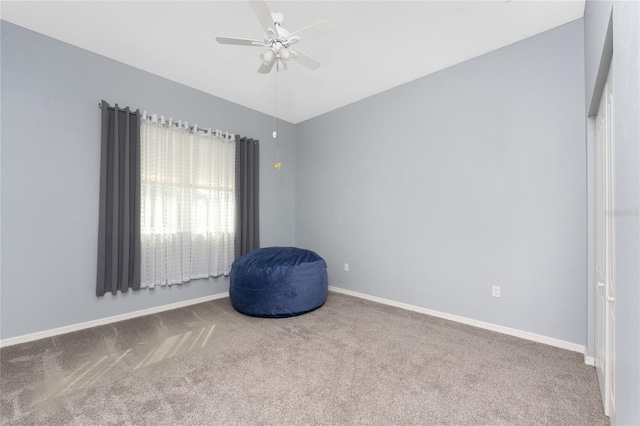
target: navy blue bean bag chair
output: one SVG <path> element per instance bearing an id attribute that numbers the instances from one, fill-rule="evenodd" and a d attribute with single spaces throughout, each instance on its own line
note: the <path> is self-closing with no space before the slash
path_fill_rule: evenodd
<path id="1" fill-rule="evenodd" d="M 304 314 L 323 305 L 327 299 L 328 285 L 325 261 L 313 251 L 291 247 L 270 247 L 255 250 L 244 255 L 234 261 L 230 274 L 230 297 L 232 305 L 237 311 L 251 316 L 264 317 L 287 317 Z"/>

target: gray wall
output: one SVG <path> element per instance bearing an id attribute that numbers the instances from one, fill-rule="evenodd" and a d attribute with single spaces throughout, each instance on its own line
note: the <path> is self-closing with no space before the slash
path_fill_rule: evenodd
<path id="1" fill-rule="evenodd" d="M 296 245 L 313 248 L 328 261 L 330 284 L 363 293 L 548 336 L 583 345 L 586 337 L 586 168 L 584 98 L 583 20 L 576 21 L 300 124 L 298 128 L 296 206 Z M 502 298 L 491 297 L 491 285 L 501 285 Z M 342 270 L 345 262 L 350 263 L 350 272 Z"/>
<path id="2" fill-rule="evenodd" d="M 101 99 L 179 119 L 185 119 L 202 127 L 214 127 L 261 140 L 261 236 L 263 245 L 290 245 L 294 244 L 295 126 L 284 122 L 280 128 L 280 152 L 283 169 L 274 171 L 275 146 L 271 137 L 272 119 L 265 115 L 2 21 L 1 25 L 2 155 L 1 164 L 2 216 L 1 319 L 0 338 L 4 339 L 227 291 L 228 279 L 199 280 L 183 285 L 96 298 L 95 293 L 97 243 L 100 131 L 100 111 L 97 105 Z"/>
<path id="3" fill-rule="evenodd" d="M 614 226 L 615 230 L 614 273 L 616 288 L 615 360 L 616 364 L 615 390 L 616 400 L 616 423 L 620 425 L 640 425 L 640 331 L 640 218 L 638 214 L 640 206 L 640 4 L 635 1 L 587 1 L 585 10 L 585 71 L 587 82 L 586 110 L 595 113 L 592 107 L 599 100 L 603 82 L 608 72 L 609 49 L 613 52 L 614 138 L 615 159 L 614 172 Z M 606 29 L 612 15 L 612 40 L 606 40 Z M 591 136 L 588 141 L 590 149 L 596 141 Z M 591 185 L 589 192 L 593 194 L 595 187 Z"/>

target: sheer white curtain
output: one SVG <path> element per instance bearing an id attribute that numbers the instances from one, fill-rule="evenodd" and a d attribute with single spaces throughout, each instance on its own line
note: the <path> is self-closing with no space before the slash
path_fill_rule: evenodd
<path id="1" fill-rule="evenodd" d="M 235 137 L 207 129 L 190 128 L 187 122 L 175 122 L 144 112 L 141 122 L 141 277 L 143 287 L 181 283 L 194 279 L 213 276 L 228 275 L 234 258 L 235 200 Z"/>

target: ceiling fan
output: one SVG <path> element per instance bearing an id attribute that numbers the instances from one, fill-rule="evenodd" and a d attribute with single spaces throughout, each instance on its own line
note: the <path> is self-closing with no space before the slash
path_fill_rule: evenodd
<path id="1" fill-rule="evenodd" d="M 249 2 L 265 33 L 264 40 L 260 40 L 224 37 L 216 37 L 217 43 L 224 44 L 268 47 L 260 56 L 262 63 L 258 70 L 259 73 L 266 74 L 270 72 L 275 64 L 277 71 L 283 71 L 287 69 L 287 63 L 291 59 L 312 70 L 316 69 L 322 64 L 315 59 L 291 47 L 302 41 L 307 41 L 329 34 L 332 26 L 326 21 L 321 21 L 297 31 L 290 33 L 281 26 L 284 18 L 282 13 L 276 11 L 270 12 L 266 2 L 262 0 L 253 0 Z"/>

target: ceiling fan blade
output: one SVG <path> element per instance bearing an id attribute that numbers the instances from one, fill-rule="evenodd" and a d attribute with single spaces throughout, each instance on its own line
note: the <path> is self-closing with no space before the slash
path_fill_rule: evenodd
<path id="1" fill-rule="evenodd" d="M 265 74 L 266 74 L 270 73 L 275 63 L 275 56 L 268 65 L 264 65 L 266 64 L 262 63 L 258 70 L 258 73 Z"/>
<path id="2" fill-rule="evenodd" d="M 253 0 L 249 2 L 251 7 L 253 11 L 264 30 L 266 34 L 270 36 L 274 34 L 277 34 L 271 13 L 265 1 L 261 0 Z"/>
<path id="3" fill-rule="evenodd" d="M 297 36 L 302 41 L 308 41 L 317 38 L 321 37 L 330 33 L 332 28 L 331 24 L 327 21 L 323 20 L 297 31 L 290 33 L 289 37 Z"/>
<path id="4" fill-rule="evenodd" d="M 264 46 L 264 42 L 259 40 L 247 39 L 236 38 L 226 37 L 216 37 L 216 41 L 221 44 L 239 45 L 258 46 Z"/>
<path id="5" fill-rule="evenodd" d="M 311 70 L 314 70 L 320 67 L 321 63 L 315 59 L 305 54 L 295 50 L 291 50 L 293 60 L 306 67 Z"/>

